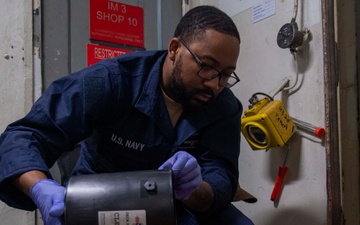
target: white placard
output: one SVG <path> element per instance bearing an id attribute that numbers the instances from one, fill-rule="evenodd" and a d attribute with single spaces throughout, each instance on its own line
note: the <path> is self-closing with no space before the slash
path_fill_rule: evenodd
<path id="1" fill-rule="evenodd" d="M 263 0 L 262 3 L 258 4 L 253 6 L 253 23 L 254 23 L 258 22 L 275 14 L 276 10 L 275 9 L 275 0 Z"/>
<path id="2" fill-rule="evenodd" d="M 255 5 L 259 4 L 262 0 L 220 0 L 218 4 L 220 9 L 226 13 L 231 17 L 237 14 L 250 8 Z"/>

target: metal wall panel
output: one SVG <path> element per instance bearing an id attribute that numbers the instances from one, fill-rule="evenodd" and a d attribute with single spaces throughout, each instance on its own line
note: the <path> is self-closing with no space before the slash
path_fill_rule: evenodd
<path id="1" fill-rule="evenodd" d="M 48 87 L 51 82 L 57 78 L 62 76 L 70 71 L 69 38 L 69 1 L 46 0 L 41 2 L 42 23 L 41 28 L 42 32 L 41 51 L 43 90 Z"/>
<path id="2" fill-rule="evenodd" d="M 48 87 L 51 82 L 71 72 L 77 71 L 85 67 L 87 59 L 86 45 L 91 42 L 89 38 L 89 0 L 70 0 L 64 1 L 48 0 L 42 2 L 42 65 L 43 85 L 44 89 Z M 182 14 L 182 0 L 120 0 L 116 2 L 144 7 L 144 45 L 147 50 L 163 49 L 167 48 L 168 42 L 172 36 L 176 26 L 180 19 Z M 96 43 L 105 44 L 112 46 L 117 46 L 122 47 L 124 46 L 114 44 L 101 42 L 97 41 Z M 133 48 L 136 50 L 143 50 L 140 48 Z M 157 43 L 160 39 L 162 44 Z M 160 24 L 160 30 L 157 28 Z M 124 47 L 129 49 L 129 46 Z"/>

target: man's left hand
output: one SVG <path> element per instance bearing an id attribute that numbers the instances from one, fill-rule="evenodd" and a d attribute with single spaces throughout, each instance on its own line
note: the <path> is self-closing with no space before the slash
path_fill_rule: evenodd
<path id="1" fill-rule="evenodd" d="M 188 153 L 184 151 L 177 152 L 163 164 L 159 168 L 159 170 L 164 169 L 171 169 L 173 173 L 174 177 L 175 189 L 175 198 L 181 200 L 187 200 L 195 190 L 197 190 L 202 182 L 201 169 L 197 161 L 193 156 Z"/>

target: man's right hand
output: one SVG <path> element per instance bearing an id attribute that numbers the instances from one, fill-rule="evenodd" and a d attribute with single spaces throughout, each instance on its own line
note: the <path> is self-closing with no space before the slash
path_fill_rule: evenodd
<path id="1" fill-rule="evenodd" d="M 30 196 L 34 202 L 37 206 L 42 216 L 42 219 L 45 225 L 61 225 L 61 217 L 64 212 L 64 202 L 65 188 L 53 180 L 49 179 L 41 179 L 34 184 L 31 188 L 30 192 Z"/>

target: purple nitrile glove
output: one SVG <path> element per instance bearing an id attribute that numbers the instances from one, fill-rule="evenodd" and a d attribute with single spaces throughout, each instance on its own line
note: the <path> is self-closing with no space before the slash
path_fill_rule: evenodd
<path id="1" fill-rule="evenodd" d="M 61 216 L 63 215 L 65 206 L 64 207 L 64 202 L 65 188 L 53 180 L 49 179 L 43 179 L 36 182 L 32 187 L 30 191 L 30 195 L 33 201 L 37 206 L 42 216 L 42 219 L 45 225 L 61 225 Z"/>
<path id="2" fill-rule="evenodd" d="M 197 161 L 193 156 L 188 153 L 184 151 L 177 152 L 163 164 L 158 169 L 171 169 L 173 173 L 174 177 L 175 189 L 175 198 L 180 200 L 184 200 L 188 199 L 193 192 L 198 189 L 202 181 L 201 169 Z"/>

